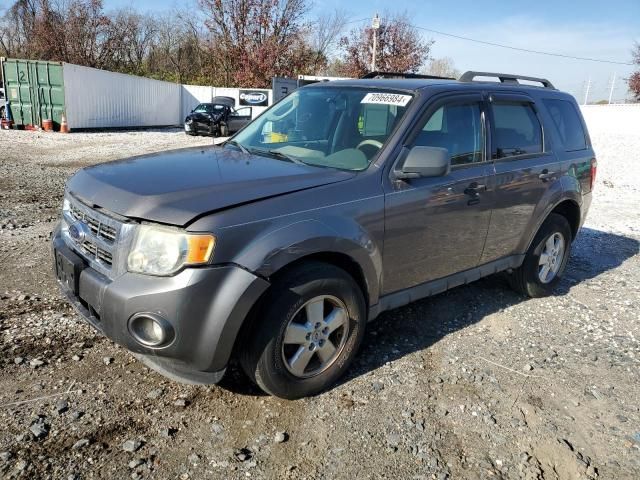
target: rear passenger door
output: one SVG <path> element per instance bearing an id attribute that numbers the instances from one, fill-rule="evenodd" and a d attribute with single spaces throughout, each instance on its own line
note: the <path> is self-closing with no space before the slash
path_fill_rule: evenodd
<path id="1" fill-rule="evenodd" d="M 480 259 L 489 224 L 492 209 L 491 192 L 487 188 L 491 181 L 492 165 L 487 156 L 485 134 L 485 106 L 480 93 L 446 97 L 428 106 L 416 128 L 405 142 L 405 147 L 426 146 L 446 148 L 451 156 L 451 172 L 445 176 L 392 181 L 385 200 L 385 223 L 383 292 L 387 294 L 476 267 Z"/>
<path id="2" fill-rule="evenodd" d="M 495 171 L 495 182 L 494 189 L 495 203 L 481 263 L 485 263 L 515 254 L 525 253 L 532 231 L 536 225 L 535 220 L 541 216 L 549 202 L 549 196 L 554 188 L 559 177 L 559 163 L 546 138 L 539 109 L 532 97 L 524 94 L 492 93 L 489 98 L 490 149 Z"/>

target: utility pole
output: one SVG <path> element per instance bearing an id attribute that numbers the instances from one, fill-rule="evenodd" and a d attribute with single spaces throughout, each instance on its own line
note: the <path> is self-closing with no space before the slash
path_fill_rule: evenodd
<path id="1" fill-rule="evenodd" d="M 372 20 L 373 38 L 373 49 L 371 65 L 371 72 L 376 71 L 376 64 L 377 42 L 377 31 L 380 26 L 380 18 L 377 12 Z"/>
<path id="2" fill-rule="evenodd" d="M 583 106 L 588 104 L 588 99 L 589 93 L 591 86 L 591 78 L 589 77 L 588 81 L 587 81 L 585 94 Z"/>
<path id="3" fill-rule="evenodd" d="M 608 103 L 611 104 L 612 102 L 612 97 L 613 95 L 616 78 L 616 72 L 614 72 L 612 77 L 610 89 Z"/>

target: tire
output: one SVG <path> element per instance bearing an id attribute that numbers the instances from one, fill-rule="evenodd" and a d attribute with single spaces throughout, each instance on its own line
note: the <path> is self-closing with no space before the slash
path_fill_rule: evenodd
<path id="1" fill-rule="evenodd" d="M 356 354 L 364 337 L 366 320 L 366 306 L 362 291 L 349 274 L 333 265 L 316 262 L 309 262 L 292 269 L 272 287 L 263 300 L 245 337 L 245 346 L 240 355 L 240 361 L 244 371 L 265 392 L 284 399 L 295 399 L 315 395 L 331 386 L 345 373 Z M 341 320 L 343 325 L 336 327 Z"/>
<path id="2" fill-rule="evenodd" d="M 509 282 L 516 291 L 533 298 L 544 297 L 552 294 L 554 289 L 561 280 L 569 257 L 573 238 L 570 226 L 567 220 L 563 215 L 551 213 L 540 227 L 526 255 L 522 265 L 508 276 Z M 554 250 L 550 248 L 552 244 L 556 245 L 555 250 L 559 251 L 557 255 L 549 255 L 541 259 L 542 255 Z M 555 257 L 555 261 L 551 263 L 545 262 L 545 258 L 551 261 L 551 257 Z M 544 269 L 545 263 L 549 269 L 545 276 Z M 562 248 L 560 252 L 559 242 L 562 242 Z"/>

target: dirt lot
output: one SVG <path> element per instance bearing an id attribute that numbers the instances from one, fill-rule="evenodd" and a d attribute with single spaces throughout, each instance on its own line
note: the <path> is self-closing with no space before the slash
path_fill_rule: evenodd
<path id="1" fill-rule="evenodd" d="M 211 143 L 211 139 L 187 137 L 179 131 L 60 135 L 0 131 L 0 473 L 3 478 L 108 479 L 292 478 L 323 479 L 348 478 L 429 479 L 463 478 L 640 479 L 640 236 L 640 134 L 617 134 L 603 128 L 591 132 L 600 162 L 596 194 L 587 224 L 576 241 L 567 273 L 554 298 L 529 300 L 510 291 L 501 277 L 491 277 L 383 315 L 370 326 L 362 353 L 343 383 L 316 398 L 289 402 L 261 395 L 233 368 L 222 386 L 184 386 L 164 379 L 85 325 L 62 299 L 51 276 L 48 239 L 57 219 L 65 179 L 80 167 L 133 154 Z"/>

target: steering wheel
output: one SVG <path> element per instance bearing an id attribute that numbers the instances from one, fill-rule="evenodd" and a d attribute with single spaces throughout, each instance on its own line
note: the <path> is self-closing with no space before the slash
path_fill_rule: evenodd
<path id="1" fill-rule="evenodd" d="M 366 139 L 358 144 L 356 148 L 357 149 L 361 149 L 361 147 L 367 146 L 371 146 L 376 148 L 379 150 L 383 146 L 382 142 L 372 139 Z"/>

